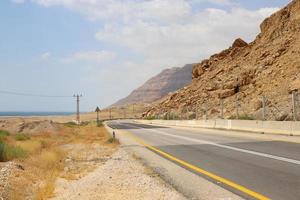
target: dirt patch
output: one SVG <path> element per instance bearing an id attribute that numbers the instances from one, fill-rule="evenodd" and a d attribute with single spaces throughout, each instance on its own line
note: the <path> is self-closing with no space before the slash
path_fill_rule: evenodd
<path id="1" fill-rule="evenodd" d="M 81 178 L 77 180 L 69 180 L 61 178 L 58 179 L 56 185 L 56 189 L 54 193 L 55 197 L 51 200 L 73 199 L 92 200 L 114 200 L 139 199 L 141 200 L 164 199 L 168 200 L 185 199 L 181 194 L 171 187 L 161 179 L 150 169 L 146 167 L 138 160 L 124 150 L 120 149 L 110 157 L 104 157 L 104 159 L 108 159 L 104 164 L 98 163 L 96 169 Z M 95 162 L 92 160 L 91 164 Z"/>
<path id="2" fill-rule="evenodd" d="M 54 122 L 50 120 L 35 120 L 23 118 L 7 118 L 5 119 L 0 119 L 0 130 L 6 130 L 12 133 L 17 133 L 36 134 L 40 134 L 49 133 L 54 134 L 59 132 L 62 127 L 62 125 Z"/>
<path id="3" fill-rule="evenodd" d="M 90 144 L 84 144 L 80 143 L 82 144 L 69 144 L 64 146 L 63 148 L 68 152 L 69 152 L 65 160 L 65 165 L 64 170 L 60 177 L 71 180 L 75 180 L 79 179 L 87 174 L 92 171 L 100 165 L 104 164 L 107 160 L 111 159 L 111 155 L 115 152 L 115 148 L 111 148 L 110 146 L 102 145 L 96 143 Z"/>

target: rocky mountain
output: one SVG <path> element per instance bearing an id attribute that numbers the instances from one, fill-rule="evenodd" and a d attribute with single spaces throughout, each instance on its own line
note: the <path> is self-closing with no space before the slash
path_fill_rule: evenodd
<path id="1" fill-rule="evenodd" d="M 179 89 L 183 87 L 191 82 L 192 78 L 191 71 L 192 73 L 193 64 L 188 64 L 183 67 L 179 68 L 179 67 L 167 69 L 163 70 L 162 72 L 155 76 L 150 79 L 141 86 L 133 91 L 133 92 L 126 97 L 120 100 L 111 106 L 120 106 L 128 104 L 139 103 L 149 103 L 159 99 L 166 95 Z"/>
<path id="2" fill-rule="evenodd" d="M 300 90 L 300 0 L 294 0 L 284 8 L 264 20 L 260 26 L 261 31 L 254 41 L 248 44 L 241 39 L 235 40 L 231 47 L 204 60 L 198 64 L 194 65 L 192 73 L 193 80 L 189 85 L 173 94 L 166 97 L 157 104 L 153 105 L 148 111 L 144 113 L 144 116 L 164 116 L 169 113 L 191 117 L 201 117 L 205 115 L 209 117 L 216 117 L 220 116 L 223 109 L 223 116 L 229 118 L 238 117 L 242 115 L 253 118 L 261 119 L 265 110 L 265 118 L 276 120 L 288 120 L 292 118 L 292 92 Z M 300 103 L 295 94 L 295 108 L 299 109 Z"/>

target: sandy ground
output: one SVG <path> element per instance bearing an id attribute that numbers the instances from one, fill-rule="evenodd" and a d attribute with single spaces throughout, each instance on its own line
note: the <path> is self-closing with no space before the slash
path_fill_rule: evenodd
<path id="1" fill-rule="evenodd" d="M 174 200 L 185 199 L 182 195 L 166 183 L 155 173 L 149 168 L 143 165 L 135 156 L 128 153 L 124 150 L 120 148 L 117 152 L 102 165 L 98 165 L 96 169 L 78 180 L 69 180 L 61 178 L 57 179 L 56 188 L 52 200 L 64 200 L 71 199 L 75 200 L 80 199 L 85 200 L 117 200 L 136 199 L 143 200 L 164 199 L 168 200 L 170 199 Z"/>

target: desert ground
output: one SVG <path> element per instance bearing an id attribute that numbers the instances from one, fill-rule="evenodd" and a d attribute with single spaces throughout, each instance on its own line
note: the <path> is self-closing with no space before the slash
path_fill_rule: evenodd
<path id="1" fill-rule="evenodd" d="M 185 199 L 183 196 L 165 182 L 154 172 L 149 168 L 143 164 L 137 156 L 124 150 L 117 139 L 113 139 L 102 124 L 98 125 L 95 120 L 95 113 L 91 113 L 82 115 L 82 125 L 76 125 L 73 121 L 76 116 L 32 117 L 20 117 L 0 118 L 0 199 L 96 199 Z"/>

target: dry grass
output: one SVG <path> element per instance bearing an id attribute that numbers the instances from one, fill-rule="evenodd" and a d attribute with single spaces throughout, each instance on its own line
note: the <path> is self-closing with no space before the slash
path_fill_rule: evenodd
<path id="1" fill-rule="evenodd" d="M 63 160 L 65 157 L 65 152 L 62 151 L 58 149 L 54 148 L 55 149 L 50 149 L 42 151 L 40 155 L 35 158 L 35 162 L 38 167 L 39 165 L 40 171 L 41 169 L 42 174 L 39 175 L 42 176 L 44 180 L 44 183 L 37 192 L 36 199 L 45 199 L 52 196 L 52 194 L 55 188 L 55 181 L 57 177 L 58 177 L 64 166 Z"/>
<path id="2" fill-rule="evenodd" d="M 10 195 L 11 199 L 24 199 L 24 197 L 28 197 L 31 199 L 46 199 L 52 196 L 55 186 L 55 181 L 57 177 L 61 175 L 64 170 L 66 156 L 69 154 L 68 149 L 63 147 L 67 145 L 82 144 L 86 145 L 88 151 L 92 152 L 92 144 L 99 144 L 110 149 L 114 149 L 119 145 L 115 143 L 108 143 L 106 142 L 110 136 L 109 135 L 104 127 L 97 127 L 94 123 L 81 126 L 62 126 L 58 134 L 50 134 L 50 133 L 38 135 L 30 136 L 30 139 L 18 141 L 13 136 L 7 136 L 6 142 L 7 142 L 22 149 L 29 155 L 25 160 L 17 160 L 15 161 L 25 169 L 23 170 L 17 170 L 14 172 L 14 176 L 10 182 L 11 186 Z"/>
<path id="3" fill-rule="evenodd" d="M 41 141 L 37 140 L 27 140 L 25 141 L 18 141 L 16 142 L 16 146 L 18 146 L 25 150 L 27 153 L 32 154 L 39 153 L 41 150 L 43 146 Z"/>

